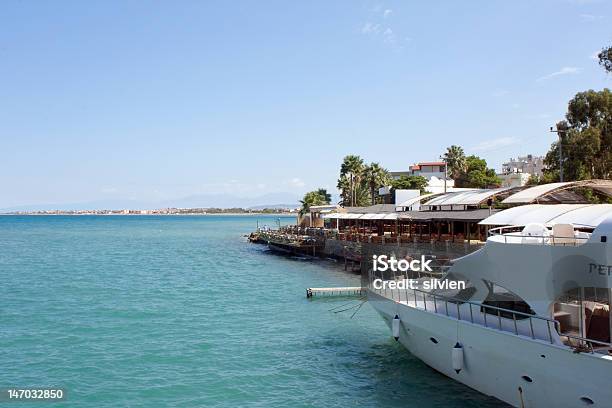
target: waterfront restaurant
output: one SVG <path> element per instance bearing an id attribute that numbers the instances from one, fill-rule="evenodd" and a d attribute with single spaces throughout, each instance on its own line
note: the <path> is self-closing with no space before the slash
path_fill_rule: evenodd
<path id="1" fill-rule="evenodd" d="M 486 236 L 486 227 L 477 224 L 497 210 L 484 206 L 491 199 L 504 196 L 508 189 L 495 189 L 493 190 L 478 190 L 455 192 L 444 194 L 431 194 L 419 196 L 398 204 L 382 204 L 366 207 L 353 207 L 345 208 L 345 212 L 330 213 L 323 216 L 328 228 L 337 230 L 339 239 L 354 241 L 364 241 L 380 242 L 384 241 L 403 242 L 445 241 L 460 242 L 476 240 L 481 242 Z M 417 202 L 421 203 L 419 211 L 410 210 Z"/>
<path id="2" fill-rule="evenodd" d="M 366 207 L 349 207 L 322 215 L 325 227 L 336 232 L 341 240 L 364 242 L 459 242 L 476 243 L 485 241 L 490 227 L 479 222 L 500 210 L 514 206 L 533 203 L 552 204 L 589 204 L 579 190 L 588 188 L 607 196 L 612 196 L 612 180 L 587 180 L 574 182 L 554 183 L 527 188 L 511 187 L 492 189 L 479 189 L 441 194 L 425 194 L 397 204 L 382 204 Z M 416 203 L 420 203 L 419 212 L 411 209 Z"/>

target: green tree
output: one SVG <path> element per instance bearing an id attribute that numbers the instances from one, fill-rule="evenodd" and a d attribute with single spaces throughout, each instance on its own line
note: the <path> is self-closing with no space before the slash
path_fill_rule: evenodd
<path id="1" fill-rule="evenodd" d="M 541 181 L 539 177 L 537 175 L 533 174 L 531 174 L 526 183 L 525 186 L 532 186 L 539 185 Z"/>
<path id="2" fill-rule="evenodd" d="M 306 193 L 303 198 L 300 202 L 302 206 L 299 213 L 302 216 L 310 211 L 310 206 L 323 205 L 330 204 L 331 200 L 331 194 L 327 193 L 326 189 L 319 188 L 318 190 L 311 191 Z"/>
<path id="3" fill-rule="evenodd" d="M 602 51 L 598 54 L 599 64 L 603 67 L 606 72 L 611 73 L 612 71 L 612 46 L 610 46 L 602 49 Z"/>
<path id="4" fill-rule="evenodd" d="M 342 205 L 347 206 L 355 206 L 357 202 L 358 188 L 362 181 L 365 168 L 363 159 L 359 156 L 355 155 L 347 155 L 343 160 L 340 170 L 340 176 L 338 180 L 337 187 L 341 191 Z"/>
<path id="5" fill-rule="evenodd" d="M 320 189 L 316 190 L 319 195 L 324 198 L 324 204 L 320 204 L 322 205 L 331 203 L 331 194 L 327 192 L 327 190 L 323 188 L 318 188 Z"/>
<path id="6" fill-rule="evenodd" d="M 355 186 L 354 196 L 355 200 L 354 202 L 354 206 L 366 206 L 370 205 L 370 191 L 366 183 L 362 181 L 361 183 Z"/>
<path id="7" fill-rule="evenodd" d="M 560 140 L 553 143 L 545 158 L 547 169 L 545 173 L 546 179 L 559 181 L 559 143 L 562 143 L 564 181 L 571 181 L 587 179 L 610 179 L 612 175 L 612 92 L 607 88 L 601 91 L 591 90 L 579 93 L 569 102 L 566 120 L 557 124 Z"/>
<path id="8" fill-rule="evenodd" d="M 375 205 L 378 197 L 378 190 L 379 188 L 389 184 L 390 180 L 389 172 L 384 168 L 379 165 L 379 163 L 372 163 L 366 166 L 364 170 L 364 176 L 363 180 L 369 188 L 370 196 L 372 205 Z"/>
<path id="9" fill-rule="evenodd" d="M 426 178 L 422 176 L 400 176 L 398 179 L 392 180 L 391 185 L 394 190 L 407 189 L 417 189 L 424 192 L 428 184 L 428 182 Z"/>
<path id="10" fill-rule="evenodd" d="M 467 188 L 484 188 L 499 187 L 501 184 L 501 180 L 497 176 L 495 170 L 487 167 L 486 160 L 474 155 L 466 156 L 466 168 L 455 181 L 455 186 Z"/>
<path id="11" fill-rule="evenodd" d="M 453 146 L 448 147 L 446 152 L 443 157 L 444 160 L 447 164 L 448 171 L 449 171 L 452 178 L 455 179 L 459 178 L 461 174 L 465 172 L 467 167 L 466 157 L 464 151 L 462 147 L 455 145 L 451 145 Z"/>

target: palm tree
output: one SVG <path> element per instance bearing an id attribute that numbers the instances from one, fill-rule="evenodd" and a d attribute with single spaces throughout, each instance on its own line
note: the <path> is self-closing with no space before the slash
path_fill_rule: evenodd
<path id="1" fill-rule="evenodd" d="M 337 189 L 341 191 L 340 195 L 341 197 L 340 205 L 346 207 L 351 206 L 350 183 L 349 179 L 345 176 L 340 176 L 337 185 Z"/>
<path id="2" fill-rule="evenodd" d="M 378 188 L 383 186 L 389 183 L 390 177 L 388 171 L 377 163 L 372 163 L 365 167 L 364 174 L 364 180 L 369 188 L 371 201 L 372 206 L 376 204 L 376 199 L 378 195 L 376 191 Z"/>
<path id="3" fill-rule="evenodd" d="M 466 159 L 465 154 L 462 147 L 454 145 L 447 148 L 447 152 L 444 154 L 443 158 L 446 163 L 451 175 L 453 179 L 457 179 L 466 171 L 467 167 L 467 163 Z"/>
<path id="4" fill-rule="evenodd" d="M 343 205 L 355 206 L 357 201 L 356 190 L 356 186 L 359 185 L 362 179 L 364 168 L 364 163 L 362 157 L 355 155 L 348 155 L 343 160 L 340 171 L 340 176 L 337 187 L 342 191 L 343 201 Z"/>
<path id="5" fill-rule="evenodd" d="M 319 188 L 318 190 L 307 192 L 304 197 L 300 202 L 302 206 L 300 210 L 300 216 L 302 216 L 310 211 L 311 206 L 319 205 L 323 205 L 330 204 L 331 200 L 331 194 L 327 193 L 326 189 Z"/>
<path id="6" fill-rule="evenodd" d="M 324 204 L 330 204 L 332 199 L 331 194 L 327 192 L 327 190 L 323 188 L 318 188 L 320 189 L 316 190 L 317 194 L 323 198 Z"/>
<path id="7" fill-rule="evenodd" d="M 354 195 L 354 206 L 361 206 L 361 207 L 370 205 L 370 191 L 366 183 L 362 182 L 356 185 L 355 184 Z"/>

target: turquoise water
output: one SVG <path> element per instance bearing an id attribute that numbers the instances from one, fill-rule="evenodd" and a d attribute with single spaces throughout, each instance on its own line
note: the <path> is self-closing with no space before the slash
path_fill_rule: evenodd
<path id="1" fill-rule="evenodd" d="M 262 246 L 247 243 L 243 235 L 254 229 L 256 223 L 274 225 L 276 217 L 212 216 L 86 216 L 74 217 L 52 216 L 0 216 L 0 387 L 65 387 L 68 399 L 52 406 L 87 407 L 243 407 L 496 407 L 498 403 L 444 377 L 417 360 L 391 338 L 388 328 L 367 303 L 351 320 L 353 310 L 337 314 L 328 310 L 350 301 L 346 299 L 305 299 L 306 286 L 359 285 L 359 276 L 344 271 L 339 264 L 326 260 L 311 261 L 268 254 Z M 35 402 L 34 408 L 50 404 Z"/>

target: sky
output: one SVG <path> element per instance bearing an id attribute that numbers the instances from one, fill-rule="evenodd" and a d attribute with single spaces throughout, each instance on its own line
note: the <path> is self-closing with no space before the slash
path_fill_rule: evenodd
<path id="1" fill-rule="evenodd" d="M 392 171 L 406 170 L 414 162 L 435 160 L 452 144 L 462 145 L 467 154 L 477 154 L 498 170 L 506 159 L 527 154 L 544 155 L 555 138 L 547 129 L 565 116 L 568 101 L 578 92 L 612 86 L 612 81 L 593 57 L 602 47 L 612 44 L 612 0 L 353 1 L 73 1 L 40 2 L 4 0 L 0 6 L 0 208 L 28 205 L 125 201 L 166 203 L 186 197 L 201 197 L 203 207 L 209 194 L 256 198 L 284 194 L 295 202 L 304 192 L 321 187 L 334 191 L 342 157 L 355 153 Z"/>

